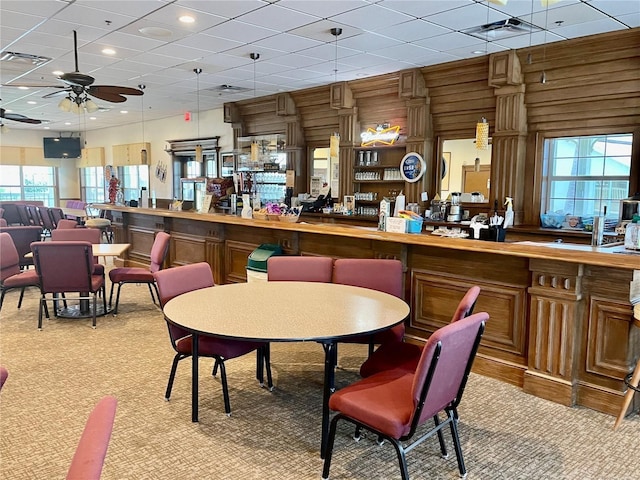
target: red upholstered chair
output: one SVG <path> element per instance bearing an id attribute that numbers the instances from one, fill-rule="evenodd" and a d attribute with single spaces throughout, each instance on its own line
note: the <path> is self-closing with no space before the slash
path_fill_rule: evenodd
<path id="1" fill-rule="evenodd" d="M 455 410 L 459 404 L 484 330 L 484 326 L 489 317 L 487 313 L 481 312 L 444 326 L 432 334 L 425 345 L 415 372 L 399 369 L 384 371 L 354 383 L 334 393 L 330 398 L 329 408 L 337 412 L 331 422 L 322 478 L 328 478 L 332 457 L 338 420 L 344 420 L 371 431 L 392 444 L 396 451 L 403 480 L 409 479 L 405 454 L 431 435 L 437 434 L 442 455 L 447 456 L 442 430 L 446 425 L 450 427 L 460 475 L 464 477 L 466 473 L 458 432 Z M 417 428 L 432 419 L 436 426 L 424 434 L 416 435 Z M 403 442 L 411 442 L 407 447 L 403 446 Z M 440 412 L 444 412 L 445 418 L 440 418 Z"/>
<path id="2" fill-rule="evenodd" d="M 20 258 L 11 236 L 3 231 L 0 236 L 0 310 L 1 310 L 6 292 L 12 289 L 20 288 L 21 290 L 18 306 L 20 309 L 22 302 L 25 288 L 31 286 L 39 287 L 39 281 L 38 275 L 34 269 L 21 271 L 19 263 Z"/>
<path id="3" fill-rule="evenodd" d="M 58 221 L 56 225 L 56 229 L 75 229 L 78 225 L 78 223 L 74 220 L 64 218 L 59 220 Z"/>
<path id="4" fill-rule="evenodd" d="M 97 244 L 101 243 L 101 232 L 99 229 L 91 228 L 80 228 L 66 229 L 55 229 L 51 234 L 52 241 L 87 241 L 93 244 Z M 99 261 L 98 257 L 94 256 L 94 262 L 95 266 L 94 270 L 94 274 L 106 275 L 104 265 L 98 263 Z"/>
<path id="5" fill-rule="evenodd" d="M 384 370 L 388 370 L 400 367 L 414 372 L 419 360 L 422 350 L 421 346 L 401 341 L 393 340 L 393 341 L 381 344 L 379 348 L 375 350 L 361 366 L 359 374 L 363 377 L 367 377 Z M 459 303 L 452 317 L 451 322 L 455 322 L 472 314 L 473 310 L 481 289 L 477 286 L 473 286 L 468 290 Z"/>
<path id="6" fill-rule="evenodd" d="M 209 357 L 215 359 L 212 375 L 216 375 L 218 367 L 220 368 L 225 408 L 225 412 L 230 416 L 231 412 L 225 365 L 225 361 L 242 356 L 255 350 L 258 355 L 257 366 L 258 379 L 263 385 L 263 363 L 266 363 L 267 376 L 269 389 L 273 388 L 270 365 L 269 344 L 265 342 L 238 341 L 205 336 L 199 336 L 198 353 L 199 357 Z M 163 307 L 169 300 L 181 294 L 192 291 L 214 286 L 213 276 L 209 264 L 204 262 L 175 267 L 153 273 L 159 292 L 160 303 Z M 191 357 L 192 353 L 192 337 L 189 332 L 167 321 L 169 335 L 172 347 L 176 350 L 164 399 L 169 400 L 178 364 L 180 360 Z"/>
<path id="7" fill-rule="evenodd" d="M 36 224 L 31 217 L 27 208 L 27 204 L 17 204 L 16 206 L 21 224 L 24 226 L 32 226 Z"/>
<path id="8" fill-rule="evenodd" d="M 52 221 L 54 225 L 54 228 L 58 228 L 58 222 L 61 220 L 65 219 L 65 217 L 62 209 L 58 207 L 51 207 L 53 208 L 49 208 L 49 214 Z"/>
<path id="9" fill-rule="evenodd" d="M 8 225 L 7 220 L 1 217 L 0 218 L 0 227 L 7 227 Z"/>
<path id="10" fill-rule="evenodd" d="M 38 226 L 9 226 L 7 227 L 0 227 L 0 232 L 5 232 L 10 235 L 18 252 L 20 268 L 23 269 L 27 268 L 33 264 L 33 257 L 26 257 L 25 255 L 31 251 L 30 243 L 41 240 L 42 227 Z"/>
<path id="11" fill-rule="evenodd" d="M 404 275 L 401 261 L 392 259 L 338 259 L 334 261 L 333 278 L 333 283 L 343 284 L 372 289 L 387 293 L 400 298 L 404 298 L 403 281 Z M 340 341 L 347 343 L 360 343 L 369 344 L 369 355 L 373 352 L 374 344 L 380 344 L 396 340 L 402 341 L 405 329 L 404 324 L 400 324 L 386 331 L 373 335 L 355 337 Z"/>
<path id="12" fill-rule="evenodd" d="M 7 369 L 3 366 L 0 366 L 0 390 L 1 390 L 8 377 L 8 373 Z"/>
<path id="13" fill-rule="evenodd" d="M 110 292 L 109 303 L 111 308 L 114 288 L 115 283 L 118 285 L 116 300 L 112 313 L 116 315 L 118 310 L 121 286 L 127 283 L 147 283 L 153 302 L 156 303 L 156 298 L 154 295 L 154 290 L 159 299 L 158 291 L 153 274 L 161 270 L 169 247 L 170 235 L 164 232 L 157 232 L 150 254 L 150 268 L 134 267 L 126 267 L 114 268 L 109 271 L 109 276 L 112 283 Z"/>
<path id="14" fill-rule="evenodd" d="M 267 273 L 268 281 L 297 281 L 330 283 L 332 279 L 333 261 L 332 257 L 312 256 L 272 256 L 267 261 Z"/>
<path id="15" fill-rule="evenodd" d="M 99 480 L 100 478 L 110 440 L 116 413 L 117 399 L 112 396 L 105 396 L 97 404 L 89 416 L 67 473 L 66 480 Z"/>
<path id="16" fill-rule="evenodd" d="M 32 247 L 36 269 L 39 275 L 41 295 L 38 323 L 38 328 L 42 330 L 42 312 L 47 300 L 46 295 L 50 293 L 54 295 L 79 292 L 77 297 L 80 301 L 93 299 L 92 318 L 92 327 L 96 328 L 96 316 L 97 296 L 98 292 L 102 293 L 104 311 L 106 311 L 106 303 L 105 280 L 104 275 L 94 273 L 95 266 L 91 243 L 82 241 L 51 241 L 49 242 L 33 242 Z M 54 308 L 57 300 L 54 296 Z"/>
<path id="17" fill-rule="evenodd" d="M 43 237 L 50 236 L 52 231 L 56 228 L 51 216 L 49 208 L 44 206 L 38 206 L 37 209 L 43 229 Z"/>

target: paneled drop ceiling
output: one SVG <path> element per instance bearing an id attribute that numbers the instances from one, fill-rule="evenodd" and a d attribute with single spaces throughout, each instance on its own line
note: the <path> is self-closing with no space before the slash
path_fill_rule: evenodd
<path id="1" fill-rule="evenodd" d="M 560 0 L 545 8 L 539 0 L 513 0 L 491 3 L 483 0 L 0 0 L 2 106 L 9 112 L 48 121 L 39 126 L 5 121 L 11 128 L 41 129 L 46 126 L 55 131 L 77 131 L 79 123 L 87 130 L 140 122 L 143 108 L 145 121 L 173 116 L 197 110 L 197 81 L 194 67 L 203 69 L 199 79 L 200 110 L 214 109 L 226 102 L 388 73 L 404 69 L 447 62 L 491 53 L 640 26 L 640 0 Z M 145 86 L 144 96 L 131 97 L 124 103 L 116 104 L 94 99 L 101 108 L 97 113 L 79 115 L 57 109 L 61 96 L 42 98 L 64 86 L 53 71 L 74 72 L 73 29 L 78 31 L 79 70 L 94 77 L 96 85 Z M 470 29 L 500 21 L 506 28 L 490 29 L 488 36 L 470 33 Z M 515 28 L 522 21 L 532 25 L 532 30 Z M 329 31 L 338 26 L 343 33 L 335 38 Z M 187 15 L 195 20 L 184 24 L 178 18 Z M 102 52 L 106 47 L 115 51 L 111 56 Z M 250 53 L 260 53 L 255 63 L 250 57 Z M 17 85 L 31 85 L 21 90 Z"/>

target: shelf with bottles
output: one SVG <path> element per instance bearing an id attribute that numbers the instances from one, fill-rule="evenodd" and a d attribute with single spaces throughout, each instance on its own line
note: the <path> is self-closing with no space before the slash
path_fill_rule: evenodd
<path id="1" fill-rule="evenodd" d="M 236 164 L 238 171 L 260 171 L 265 170 L 265 164 L 273 165 L 277 164 L 279 170 L 285 170 L 286 166 L 286 154 L 284 150 L 287 138 L 283 135 L 277 134 L 267 135 L 238 137 L 235 153 L 237 155 Z"/>

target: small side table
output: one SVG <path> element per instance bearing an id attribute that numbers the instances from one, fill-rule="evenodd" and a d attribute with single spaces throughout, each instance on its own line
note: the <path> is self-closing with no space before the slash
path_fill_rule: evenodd
<path id="1" fill-rule="evenodd" d="M 628 408 L 632 400 L 635 393 L 640 391 L 639 384 L 640 386 L 640 359 L 639 359 L 633 372 L 625 377 L 625 384 L 628 386 L 621 409 L 613 428 L 616 430 L 625 416 Z M 640 329 L 640 304 L 636 304 L 634 307 L 634 325 Z"/>

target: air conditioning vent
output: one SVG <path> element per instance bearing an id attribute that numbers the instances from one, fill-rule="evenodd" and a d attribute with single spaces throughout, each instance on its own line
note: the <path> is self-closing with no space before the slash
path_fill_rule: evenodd
<path id="1" fill-rule="evenodd" d="M 0 61 L 5 62 L 9 62 L 29 65 L 32 66 L 38 66 L 42 65 L 51 61 L 51 58 L 37 55 L 6 51 L 3 51 L 0 55 Z"/>
<path id="2" fill-rule="evenodd" d="M 226 84 L 221 85 L 217 86 L 206 89 L 204 90 L 210 91 L 217 92 L 221 94 L 225 93 L 230 94 L 240 93 L 252 90 L 249 88 L 234 86 Z"/>
<path id="3" fill-rule="evenodd" d="M 541 28 L 517 18 L 508 19 L 482 25 L 463 30 L 461 32 L 486 41 L 493 41 L 541 31 Z"/>

